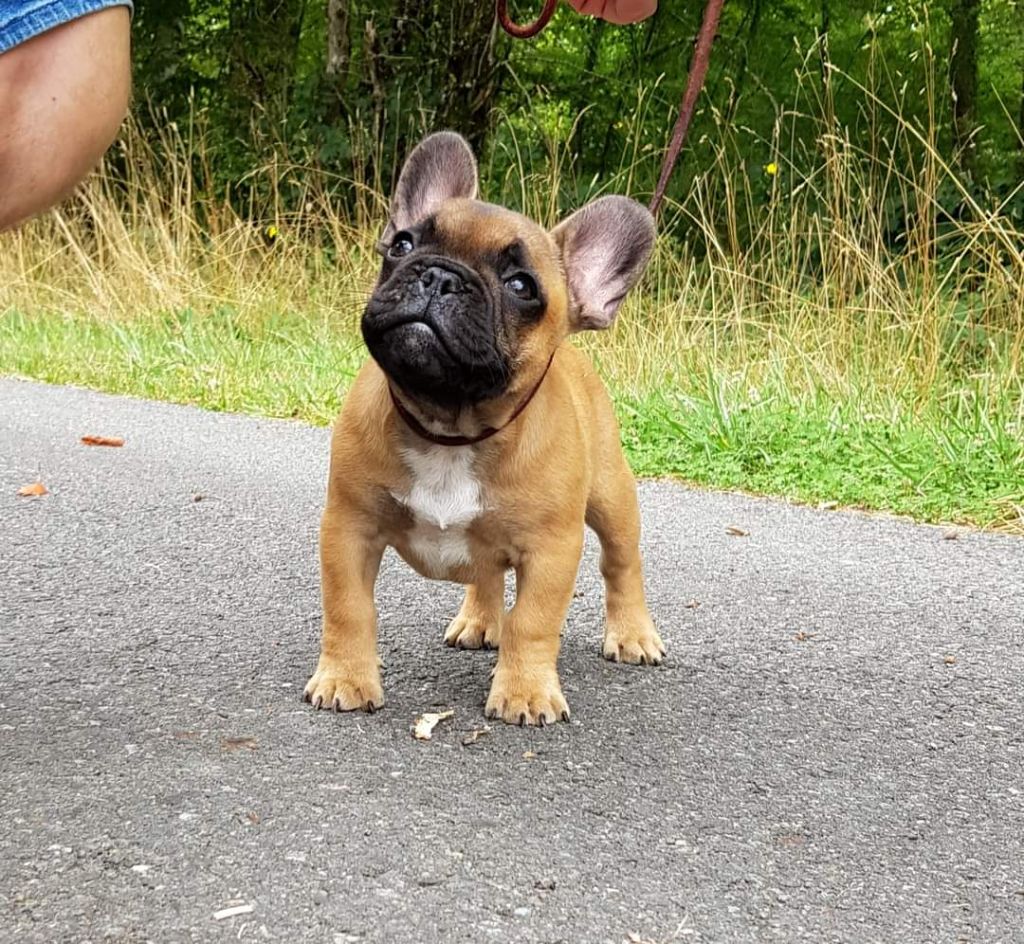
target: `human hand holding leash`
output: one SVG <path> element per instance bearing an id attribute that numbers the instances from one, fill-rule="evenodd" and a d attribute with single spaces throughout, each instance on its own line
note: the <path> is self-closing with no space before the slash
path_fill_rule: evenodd
<path id="1" fill-rule="evenodd" d="M 637 22 L 653 15 L 657 8 L 657 0 L 567 0 L 577 12 L 598 17 L 619 25 Z M 508 14 L 508 0 L 495 0 L 496 17 L 501 26 L 510 36 L 520 39 L 530 39 L 536 37 L 549 23 L 558 5 L 558 0 L 546 0 L 538 17 L 532 22 L 521 24 L 514 22 Z"/>
<path id="2" fill-rule="evenodd" d="M 595 16 L 615 24 L 622 25 L 638 22 L 651 16 L 657 11 L 657 0 L 568 0 L 571 7 L 577 11 L 586 15 Z"/>

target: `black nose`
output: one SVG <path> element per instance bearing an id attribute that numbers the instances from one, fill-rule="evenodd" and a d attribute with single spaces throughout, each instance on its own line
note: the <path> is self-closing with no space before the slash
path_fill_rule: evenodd
<path id="1" fill-rule="evenodd" d="M 462 278 L 456 273 L 446 268 L 436 265 L 428 267 L 420 276 L 419 282 L 425 290 L 437 295 L 457 294 L 463 291 L 464 285 Z"/>

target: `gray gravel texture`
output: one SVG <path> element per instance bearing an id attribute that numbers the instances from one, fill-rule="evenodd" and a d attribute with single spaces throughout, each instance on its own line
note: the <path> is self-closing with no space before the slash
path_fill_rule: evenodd
<path id="1" fill-rule="evenodd" d="M 559 663 L 574 721 L 541 730 L 492 725 L 474 744 L 462 740 L 485 724 L 482 712 L 493 654 L 447 650 L 440 637 L 460 598 L 459 587 L 425 581 L 390 556 L 377 585 L 387 706 L 376 715 L 315 713 L 299 696 L 316 660 L 320 612 L 315 540 L 326 478 L 327 430 L 0 379 L 0 940 L 7 942 L 159 941 L 490 942 L 757 941 L 1024 941 L 1024 540 L 965 531 L 952 541 L 938 528 L 649 482 L 641 486 L 649 599 L 671 655 L 662 668 L 617 666 L 599 658 L 602 598 L 594 544 L 589 541 Z M 418 713 L 453 707 L 430 743 L 414 741 L 409 730 Z M 79 445 L 83 433 L 124 436 L 121 450 Z M 14 493 L 39 475 L 52 494 L 32 500 Z M 215 913 L 238 904 L 247 912 L 217 919 Z"/>

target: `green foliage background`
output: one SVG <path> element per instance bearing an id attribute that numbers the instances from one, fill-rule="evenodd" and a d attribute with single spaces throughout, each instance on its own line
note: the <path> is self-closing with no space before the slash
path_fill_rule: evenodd
<path id="1" fill-rule="evenodd" d="M 204 135 L 210 162 L 204 178 L 210 190 L 259 204 L 259 178 L 248 172 L 271 159 L 318 165 L 338 176 L 337 199 L 354 201 L 362 184 L 388 193 L 397 167 L 413 141 L 426 131 L 449 126 L 466 134 L 484 157 L 485 179 L 504 180 L 511 169 L 545 164 L 569 138 L 572 167 L 561 175 L 561 205 L 574 205 L 615 174 L 625 175 L 635 196 L 650 192 L 677 107 L 703 5 L 702 0 L 663 0 L 655 17 L 626 29 L 577 15 L 563 4 L 549 29 L 533 42 L 514 41 L 495 29 L 488 0 L 140 0 L 135 21 L 137 112 L 154 129 L 167 119 Z M 1011 198 L 1006 210 L 1018 221 L 1024 218 L 1024 197 L 1013 191 L 1024 175 L 1024 4 L 1019 0 L 863 3 L 727 0 L 706 88 L 674 192 L 681 197 L 692 174 L 725 146 L 765 194 L 770 183 L 760 171 L 782 147 L 789 159 L 813 163 L 822 127 L 784 121 L 789 112 L 813 111 L 806 75 L 837 69 L 829 107 L 837 129 L 857 140 L 893 136 L 891 117 L 865 111 L 860 84 L 897 103 L 903 119 L 939 127 L 941 152 L 955 155 L 974 192 L 991 204 Z M 967 107 L 967 130 L 955 135 L 953 81 L 926 94 L 931 70 L 952 79 L 955 70 L 944 68 L 957 51 L 975 47 L 977 60 L 965 64 L 978 87 Z M 520 20 L 533 18 L 540 4 L 521 2 L 511 5 Z M 344 27 L 334 29 L 335 62 L 329 67 L 329 10 Z M 902 229 L 907 208 L 893 207 L 893 236 Z M 958 213 L 957 196 L 950 192 L 948 213 Z M 788 140 L 777 140 L 784 123 Z"/>

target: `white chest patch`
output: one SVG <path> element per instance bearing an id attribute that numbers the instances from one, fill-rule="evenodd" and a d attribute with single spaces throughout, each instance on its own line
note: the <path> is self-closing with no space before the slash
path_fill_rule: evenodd
<path id="1" fill-rule="evenodd" d="M 421 563 L 428 576 L 443 577 L 449 569 L 469 563 L 471 557 L 465 528 L 482 512 L 481 488 L 472 468 L 473 454 L 469 447 L 448 447 L 433 445 L 425 451 L 403 450 L 403 459 L 412 474 L 407 494 L 392 493 L 394 498 L 408 508 L 414 517 L 414 526 L 407 536 L 410 550 Z"/>

